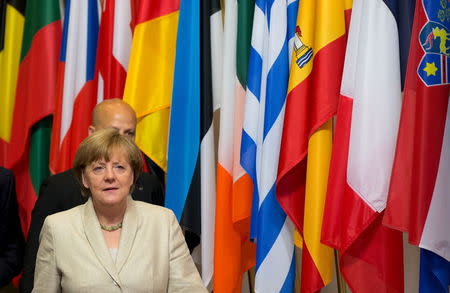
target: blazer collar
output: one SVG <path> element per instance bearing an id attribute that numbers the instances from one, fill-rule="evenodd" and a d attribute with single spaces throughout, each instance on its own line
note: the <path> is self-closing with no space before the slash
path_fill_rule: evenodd
<path id="1" fill-rule="evenodd" d="M 102 265 L 111 277 L 120 285 L 119 274 L 131 251 L 135 239 L 138 226 L 138 218 L 135 203 L 129 195 L 127 202 L 127 208 L 124 216 L 123 225 L 120 238 L 116 262 L 115 264 L 112 258 L 110 252 L 102 233 L 99 222 L 94 209 L 93 203 L 90 197 L 84 206 L 83 221 L 84 229 L 88 242 Z"/>
<path id="2" fill-rule="evenodd" d="M 128 195 L 127 202 L 127 208 L 124 216 L 122 229 L 120 238 L 119 243 L 118 252 L 116 262 L 116 266 L 118 273 L 120 273 L 130 254 L 136 237 L 139 222 L 137 209 L 135 201 Z"/>

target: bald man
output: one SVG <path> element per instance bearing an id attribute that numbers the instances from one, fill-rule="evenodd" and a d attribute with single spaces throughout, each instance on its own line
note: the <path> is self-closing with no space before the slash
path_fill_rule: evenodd
<path id="1" fill-rule="evenodd" d="M 32 219 L 30 229 L 27 240 L 23 274 L 20 284 L 20 292 L 31 292 L 33 288 L 35 263 L 37 253 L 39 245 L 39 235 L 44 221 L 47 216 L 58 212 L 67 210 L 86 202 L 87 198 L 82 197 L 79 184 L 75 178 L 71 169 L 67 171 L 51 176 L 44 181 L 41 186 L 38 199 L 32 213 Z M 97 130 L 107 128 L 115 128 L 122 134 L 134 140 L 136 125 L 136 115 L 133 109 L 127 104 L 119 99 L 110 99 L 99 103 L 94 109 L 92 117 L 92 125 L 89 126 L 88 131 L 89 135 Z M 132 195 L 133 199 L 142 201 L 158 205 L 164 205 L 164 198 L 163 187 L 156 174 L 142 173 L 138 179 Z"/>
<path id="2" fill-rule="evenodd" d="M 118 130 L 122 134 L 127 136 L 134 141 L 135 137 L 136 125 L 137 124 L 135 111 L 126 103 L 119 99 L 109 99 L 97 104 L 93 111 L 92 124 L 88 129 L 89 135 L 93 133 L 95 130 L 112 127 Z M 150 173 L 155 174 L 159 180 L 160 184 L 164 187 L 165 174 L 163 170 L 147 156 L 143 155 L 146 164 L 145 165 L 148 169 Z M 163 205 L 162 201 L 161 205 Z"/>

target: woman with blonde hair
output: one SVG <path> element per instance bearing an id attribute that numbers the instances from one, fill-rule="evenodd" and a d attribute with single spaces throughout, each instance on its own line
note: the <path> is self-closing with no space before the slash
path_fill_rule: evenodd
<path id="1" fill-rule="evenodd" d="M 141 153 L 133 142 L 113 129 L 98 130 L 81 143 L 75 158 L 74 169 L 81 186 L 81 192 L 90 198 L 85 204 L 47 217 L 40 236 L 40 244 L 37 257 L 33 292 L 207 292 L 202 283 L 198 272 L 191 258 L 179 225 L 173 213 L 165 208 L 133 200 L 129 195 L 142 168 Z"/>

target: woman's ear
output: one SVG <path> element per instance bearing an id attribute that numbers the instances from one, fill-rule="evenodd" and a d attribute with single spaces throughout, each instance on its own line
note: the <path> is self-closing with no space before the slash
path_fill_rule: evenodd
<path id="1" fill-rule="evenodd" d="M 82 182 L 84 187 L 88 189 L 89 189 L 89 186 L 86 178 L 85 177 L 84 170 L 82 173 Z"/>

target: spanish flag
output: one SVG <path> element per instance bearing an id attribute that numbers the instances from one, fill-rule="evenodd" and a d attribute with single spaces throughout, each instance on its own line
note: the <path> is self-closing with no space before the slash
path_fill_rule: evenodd
<path id="1" fill-rule="evenodd" d="M 176 40 L 179 10 L 179 0 L 154 1 L 142 0 L 137 2 L 134 8 L 134 33 L 124 95 L 124 100 L 131 105 L 136 112 L 138 118 L 136 142 L 140 149 L 164 170 L 168 170 L 166 157 L 168 129 L 174 70 Z"/>
<path id="2" fill-rule="evenodd" d="M 300 2 L 297 19 L 296 33 L 293 51 L 279 163 L 276 193 L 279 201 L 285 211 L 293 221 L 303 240 L 301 292 L 315 292 L 333 280 L 333 252 L 331 248 L 320 243 L 320 238 L 331 150 L 332 134 L 332 125 L 330 120 L 336 113 L 347 38 L 347 26 L 351 5 L 344 0 L 335 1 L 305 0 Z"/>

